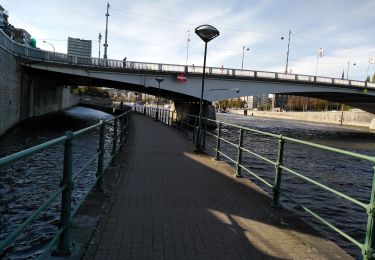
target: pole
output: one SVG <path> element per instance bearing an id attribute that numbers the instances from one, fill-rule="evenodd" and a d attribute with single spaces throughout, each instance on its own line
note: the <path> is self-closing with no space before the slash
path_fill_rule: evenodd
<path id="1" fill-rule="evenodd" d="M 53 49 L 54 54 L 55 53 L 55 49 L 54 45 L 46 41 L 42 41 L 47 44 L 49 44 Z"/>
<path id="2" fill-rule="evenodd" d="M 316 65 L 315 76 L 317 76 L 318 63 L 319 57 L 319 51 L 318 51 Z"/>
<path id="3" fill-rule="evenodd" d="M 368 216 L 366 231 L 366 235 L 364 247 L 362 253 L 364 257 L 362 258 L 365 259 L 373 259 L 375 255 L 375 216 L 374 212 L 375 208 L 375 167 L 373 167 L 373 172 L 374 172 L 373 176 L 372 189 L 371 194 L 370 201 L 367 212 Z"/>
<path id="4" fill-rule="evenodd" d="M 240 130 L 239 141 L 237 148 L 237 153 L 238 153 L 237 157 L 236 168 L 236 173 L 235 177 L 239 178 L 243 177 L 241 173 L 242 154 L 243 138 L 244 130 L 241 126 Z"/>
<path id="5" fill-rule="evenodd" d="M 101 52 L 101 42 L 102 36 L 100 32 L 98 37 L 99 47 L 99 55 L 98 56 L 100 60 Z"/>
<path id="6" fill-rule="evenodd" d="M 155 121 L 158 121 L 159 113 L 159 107 L 158 109 L 159 104 L 160 92 L 160 83 L 158 80 L 158 92 L 157 105 L 155 119 Z"/>
<path id="7" fill-rule="evenodd" d="M 241 70 L 243 70 L 244 54 L 245 45 L 244 47 L 243 45 L 242 59 Z"/>
<path id="8" fill-rule="evenodd" d="M 201 94 L 200 101 L 199 116 L 197 134 L 197 139 L 196 146 L 197 152 L 201 152 L 201 130 L 201 122 L 203 106 L 203 100 L 204 88 L 205 72 L 206 62 L 207 46 L 207 42 L 205 42 L 204 62 L 203 68 L 202 81 Z"/>
<path id="9" fill-rule="evenodd" d="M 348 61 L 347 64 L 347 79 L 348 81 L 348 77 L 349 69 L 350 61 Z"/>
<path id="10" fill-rule="evenodd" d="M 187 47 L 186 62 L 186 67 L 188 63 L 189 46 L 190 38 L 190 32 L 188 29 Z"/>
<path id="11" fill-rule="evenodd" d="M 104 141 L 105 135 L 104 137 L 105 131 L 105 126 L 104 121 L 101 120 L 100 123 L 101 124 L 100 127 L 99 142 L 99 146 L 98 150 L 100 154 L 98 156 L 98 164 L 97 168 L 96 177 L 98 179 L 96 184 L 95 189 L 97 191 L 103 192 L 103 183 L 104 163 L 104 154 L 105 152 Z"/>
<path id="12" fill-rule="evenodd" d="M 291 30 L 289 30 L 288 45 L 287 51 L 286 66 L 285 73 L 288 73 L 288 67 L 289 53 L 290 44 L 291 34 Z"/>
<path id="13" fill-rule="evenodd" d="M 219 122 L 218 127 L 217 133 L 216 148 L 216 153 L 215 160 L 219 161 L 220 159 L 220 155 L 219 151 L 220 152 L 221 134 L 221 129 L 222 125 L 221 122 Z"/>
<path id="14" fill-rule="evenodd" d="M 64 161 L 63 178 L 62 185 L 66 185 L 66 189 L 62 193 L 61 200 L 62 198 L 61 210 L 61 214 L 60 225 L 65 227 L 65 229 L 60 236 L 59 244 L 56 253 L 59 255 L 63 255 L 67 256 L 71 255 L 73 250 L 72 231 L 72 218 L 71 214 L 72 200 L 72 195 L 73 183 L 72 179 L 73 169 L 73 140 L 74 136 L 73 132 L 68 131 L 64 134 L 67 138 L 64 144 Z"/>
<path id="15" fill-rule="evenodd" d="M 343 125 L 343 120 L 344 112 L 343 108 L 344 110 L 344 106 L 345 105 L 341 104 L 341 112 L 340 125 Z"/>
<path id="16" fill-rule="evenodd" d="M 366 77 L 366 82 L 369 76 L 369 71 L 370 61 L 370 57 L 369 57 L 367 70 Z M 369 79 L 369 81 L 370 81 L 370 80 Z"/>
<path id="17" fill-rule="evenodd" d="M 275 167 L 275 179 L 273 187 L 273 191 L 272 206 L 275 207 L 280 207 L 279 199 L 280 197 L 280 190 L 281 180 L 282 168 L 279 167 L 282 166 L 283 162 L 284 142 L 284 140 L 282 136 L 280 136 L 279 139 L 279 144 L 277 161 Z"/>
<path id="18" fill-rule="evenodd" d="M 106 23 L 105 38 L 104 50 L 104 54 L 103 58 L 106 59 L 107 59 L 107 50 L 108 44 L 107 44 L 108 28 L 108 19 L 109 15 L 108 11 L 110 6 L 108 2 L 107 4 L 107 12 L 105 16 L 106 16 Z"/>

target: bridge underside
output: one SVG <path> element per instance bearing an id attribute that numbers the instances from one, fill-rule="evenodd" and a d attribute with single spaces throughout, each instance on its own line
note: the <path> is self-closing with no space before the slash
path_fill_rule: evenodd
<path id="1" fill-rule="evenodd" d="M 38 63 L 34 64 L 28 63 L 24 68 L 27 73 L 36 74 L 55 81 L 63 85 L 82 86 L 103 86 L 113 88 L 126 90 L 158 96 L 172 100 L 177 104 L 191 104 L 194 108 L 199 100 L 201 84 L 201 76 L 192 74 L 187 76 L 187 81 L 183 83 L 176 82 L 176 73 L 167 73 L 163 74 L 164 80 L 159 91 L 154 77 L 161 73 L 148 71 L 144 72 L 125 71 L 122 69 L 110 69 L 83 67 L 76 67 L 72 68 L 67 65 Z M 208 104 L 215 100 L 219 100 L 244 96 L 268 94 L 281 94 L 301 96 L 321 99 L 346 104 L 366 111 L 371 113 L 375 113 L 375 91 L 371 88 L 366 95 L 363 88 L 350 88 L 338 86 L 333 86 L 328 84 L 298 83 L 285 81 L 281 82 L 277 82 L 269 80 L 263 80 L 239 79 L 215 77 L 208 75 L 206 79 L 205 93 L 204 98 Z"/>
<path id="2" fill-rule="evenodd" d="M 147 87 L 143 85 L 129 83 L 109 80 L 78 75 L 74 75 L 56 72 L 36 69 L 30 68 L 25 68 L 26 72 L 32 74 L 36 74 L 48 79 L 50 79 L 58 83 L 63 85 L 78 86 L 86 86 L 99 87 L 104 86 L 110 88 L 125 90 L 153 95 L 162 97 L 179 103 L 182 102 L 197 102 L 199 99 L 195 97 L 176 92 L 165 90 L 161 88 L 160 91 L 154 87 Z"/>

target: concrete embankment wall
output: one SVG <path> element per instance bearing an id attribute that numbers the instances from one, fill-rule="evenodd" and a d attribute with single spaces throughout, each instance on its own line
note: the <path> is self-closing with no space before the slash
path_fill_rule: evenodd
<path id="1" fill-rule="evenodd" d="M 335 124 L 341 124 L 341 119 L 343 125 L 352 126 L 366 127 L 372 129 L 370 130 L 375 130 L 375 115 L 373 114 L 361 111 L 356 112 L 354 111 L 345 111 L 342 113 L 341 111 L 333 112 L 329 111 L 325 112 L 284 112 L 262 111 L 248 111 L 248 115 L 252 115 L 262 117 L 281 119 L 295 120 L 313 122 Z M 244 110 L 231 110 L 231 113 L 244 114 Z"/>
<path id="2" fill-rule="evenodd" d="M 36 75 L 29 75 L 24 72 L 22 67 L 14 55 L 0 46 L 0 133 L 1 136 L 8 130 L 22 120 L 25 119 L 61 110 L 78 104 L 78 99 L 76 95 L 72 94 L 69 88 L 62 86 Z"/>

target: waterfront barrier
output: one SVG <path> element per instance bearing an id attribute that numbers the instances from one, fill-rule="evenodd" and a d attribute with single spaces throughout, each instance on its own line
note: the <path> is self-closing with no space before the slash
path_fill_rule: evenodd
<path id="1" fill-rule="evenodd" d="M 243 177 L 242 172 L 243 170 L 261 182 L 272 191 L 272 206 L 276 207 L 280 207 L 280 196 L 283 196 L 296 205 L 302 210 L 318 221 L 349 241 L 358 248 L 360 249 L 364 259 L 375 259 L 375 165 L 375 157 L 305 141 L 297 139 L 240 126 L 216 120 L 206 118 L 202 118 L 203 123 L 202 131 L 197 130 L 199 117 L 194 115 L 149 107 L 135 106 L 133 110 L 139 113 L 155 118 L 157 113 L 160 122 L 177 129 L 183 131 L 186 136 L 191 137 L 194 142 L 200 141 L 203 149 L 207 147 L 215 152 L 215 159 L 218 160 L 222 157 L 234 164 L 236 171 L 236 177 Z M 364 203 L 315 180 L 283 164 L 285 159 L 284 148 L 285 143 L 292 143 L 315 148 L 320 150 L 347 156 L 366 161 L 373 165 L 372 169 L 373 175 L 372 188 L 369 203 Z M 358 241 L 328 221 L 308 207 L 297 201 L 282 191 L 282 176 L 285 174 L 290 174 L 319 188 L 333 194 L 358 206 L 367 213 L 367 222 L 366 233 L 364 243 Z M 278 141 L 277 160 L 272 160 L 256 152 L 243 146 L 245 132 L 255 133 L 259 135 L 268 137 Z M 271 183 L 257 174 L 242 163 L 242 158 L 245 153 L 248 155 L 253 156 L 275 167 L 274 179 L 274 183 Z M 222 129 L 225 126 L 237 130 L 238 144 L 224 137 Z M 223 142 L 236 149 L 237 153 L 234 159 L 221 148 Z M 206 136 L 210 136 L 216 140 L 215 146 L 206 141 Z M 216 129 L 212 130 L 208 125 L 216 125 Z M 200 137 L 196 136 L 198 132 L 202 133 Z"/>
<path id="2" fill-rule="evenodd" d="M 105 171 L 113 161 L 116 155 L 122 148 L 127 139 L 129 131 L 130 111 L 129 110 L 109 120 L 103 121 L 75 132 L 69 131 L 63 136 L 30 148 L 5 157 L 0 159 L 0 167 L 6 167 L 14 162 L 19 161 L 34 154 L 38 153 L 58 144 L 64 144 L 63 163 L 63 174 L 60 186 L 50 197 L 19 226 L 7 236 L 4 240 L 0 241 L 0 255 L 9 249 L 12 243 L 17 237 L 21 233 L 39 216 L 61 195 L 61 212 L 58 229 L 46 247 L 42 255 L 37 256 L 41 259 L 48 257 L 54 249 L 54 255 L 63 255 L 67 256 L 71 254 L 74 248 L 72 234 L 72 220 L 92 189 L 98 192 L 103 192 L 103 179 Z M 76 139 L 81 137 L 99 128 L 98 145 L 98 149 L 92 157 L 76 172 L 73 171 L 73 145 Z M 75 208 L 72 207 L 72 196 L 74 180 L 84 172 L 91 165 L 96 162 L 97 166 L 96 169 L 95 181 L 91 185 L 86 193 L 77 204 Z M 105 164 L 105 136 L 109 134 L 112 147 L 109 157 L 109 161 Z M 106 129 L 106 125 L 113 129 L 112 134 Z"/>

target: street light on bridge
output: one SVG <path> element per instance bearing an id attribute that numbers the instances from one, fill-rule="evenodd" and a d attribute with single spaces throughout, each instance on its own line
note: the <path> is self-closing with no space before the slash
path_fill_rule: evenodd
<path id="1" fill-rule="evenodd" d="M 349 73 L 350 61 L 348 61 L 347 64 L 347 81 L 349 78 Z M 353 66 L 356 66 L 357 65 L 356 62 L 353 62 Z"/>
<path id="2" fill-rule="evenodd" d="M 100 56 L 101 48 L 101 44 L 102 36 L 100 32 L 98 36 L 99 48 L 99 55 L 98 56 L 100 60 L 100 58 L 101 54 Z"/>
<path id="3" fill-rule="evenodd" d="M 286 65 L 285 72 L 287 75 L 288 71 L 288 65 L 289 55 L 289 51 L 291 36 L 291 30 L 289 30 L 288 43 L 287 51 L 286 60 Z M 282 35 L 281 40 L 284 40 L 284 38 Z"/>
<path id="4" fill-rule="evenodd" d="M 160 83 L 165 80 L 164 79 L 163 77 L 156 77 L 155 79 L 158 83 L 158 92 L 157 107 L 155 117 L 155 121 L 158 121 L 158 117 L 159 113 L 158 108 L 159 104 L 160 92 Z"/>
<path id="5" fill-rule="evenodd" d="M 44 40 L 43 39 L 43 43 L 49 44 L 53 49 L 54 54 L 55 52 L 55 48 L 53 44 L 48 42 Z"/>
<path id="6" fill-rule="evenodd" d="M 242 52 L 242 57 L 241 70 L 243 70 L 244 56 L 245 49 L 247 51 L 251 50 L 246 46 L 246 45 L 242 47 L 243 51 Z"/>
<path id="7" fill-rule="evenodd" d="M 107 13 L 105 14 L 106 18 L 106 22 L 105 37 L 104 50 L 104 54 L 103 58 L 106 59 L 107 59 L 107 51 L 108 45 L 107 41 L 108 33 L 108 24 L 109 10 L 110 6 L 108 2 L 107 5 Z"/>
<path id="8" fill-rule="evenodd" d="M 207 51 L 207 43 L 215 38 L 220 34 L 218 30 L 214 27 L 210 25 L 200 25 L 202 26 L 198 26 L 195 30 L 195 33 L 205 42 L 204 63 L 203 67 L 202 82 L 201 93 L 199 111 L 199 116 L 197 132 L 196 147 L 196 152 L 202 152 L 201 147 L 201 122 L 203 107 L 204 82 L 205 78 L 206 57 Z"/>

